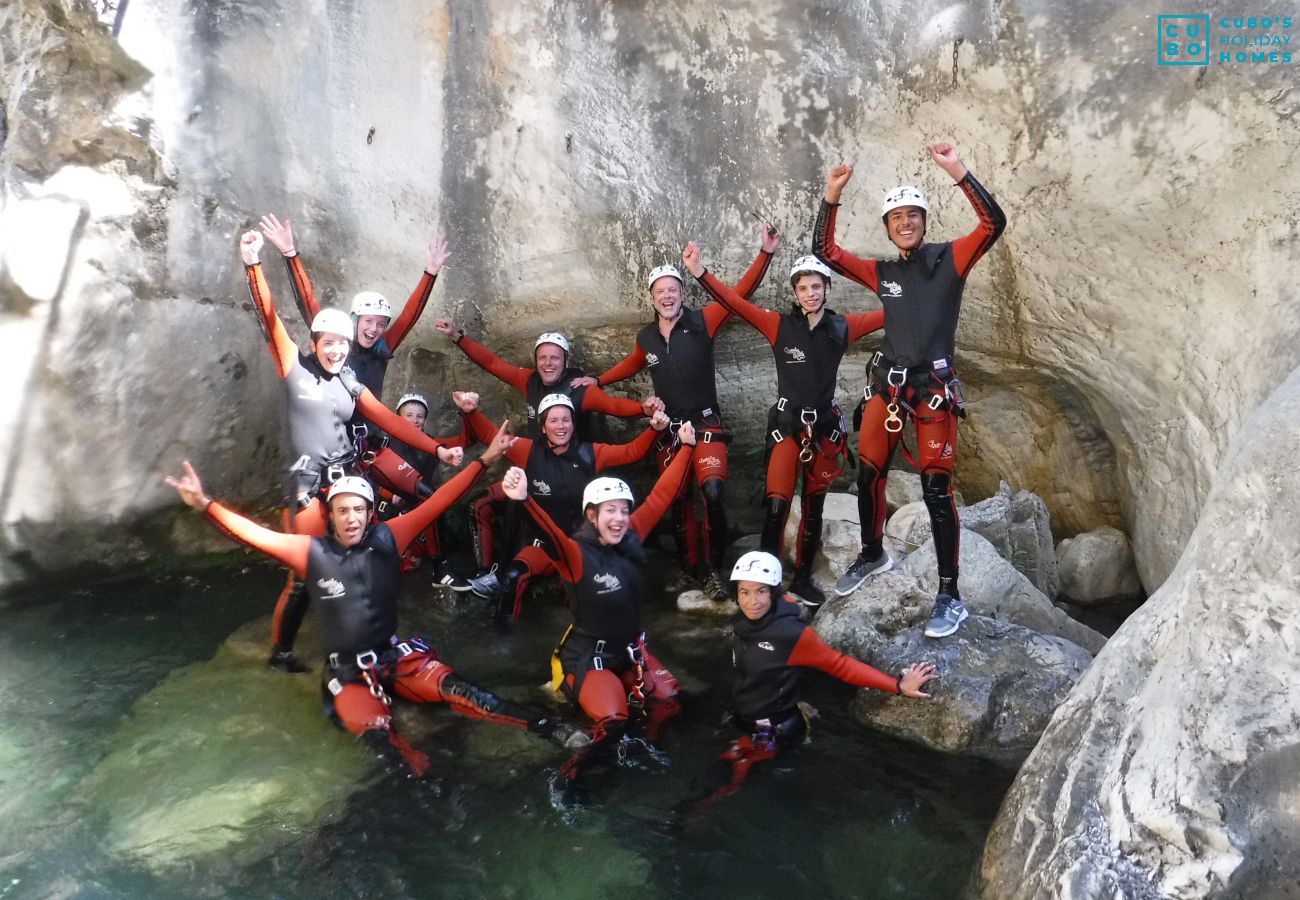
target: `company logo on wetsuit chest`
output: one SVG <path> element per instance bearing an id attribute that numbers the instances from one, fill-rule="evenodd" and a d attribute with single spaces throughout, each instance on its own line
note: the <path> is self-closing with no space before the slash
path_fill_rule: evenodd
<path id="1" fill-rule="evenodd" d="M 647 365 L 654 366 L 660 362 L 659 357 L 653 353 L 646 353 L 645 356 Z"/>
<path id="2" fill-rule="evenodd" d="M 890 281 L 884 281 L 880 284 L 883 290 L 883 296 L 894 298 L 898 298 L 902 296 L 902 288 L 899 283 Z"/>
<path id="3" fill-rule="evenodd" d="M 806 361 L 806 355 L 802 349 L 795 347 L 784 347 L 783 352 L 791 357 L 786 363 L 801 363 Z"/>
<path id="4" fill-rule="evenodd" d="M 531 419 L 536 417 L 537 415 L 535 407 L 531 404 L 527 404 L 527 417 Z"/>
<path id="5" fill-rule="evenodd" d="M 327 597 L 334 598 L 345 596 L 345 587 L 338 579 L 319 579 L 317 583 Z"/>
<path id="6" fill-rule="evenodd" d="M 540 496 L 549 496 L 552 494 L 552 490 L 548 483 L 540 479 L 533 479 L 532 482 L 534 492 Z"/>
<path id="7" fill-rule="evenodd" d="M 591 577 L 595 583 L 604 586 L 601 590 L 597 591 L 597 594 L 607 594 L 618 590 L 622 587 L 621 582 L 618 577 L 610 573 L 601 573 Z"/>
<path id="8" fill-rule="evenodd" d="M 770 642 L 764 641 L 760 641 L 757 646 L 761 649 L 768 651 L 775 652 L 775 647 Z"/>
<path id="9" fill-rule="evenodd" d="M 299 392 L 298 399 L 314 402 L 321 402 L 323 399 L 323 389 L 321 384 L 309 376 L 303 376 L 298 379 L 297 385 Z"/>

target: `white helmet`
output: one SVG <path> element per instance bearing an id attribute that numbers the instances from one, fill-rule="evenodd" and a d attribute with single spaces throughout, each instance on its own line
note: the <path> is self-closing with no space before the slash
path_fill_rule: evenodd
<path id="1" fill-rule="evenodd" d="M 571 411 L 575 411 L 574 405 L 571 399 L 568 395 L 561 393 L 551 393 L 542 398 L 537 407 L 537 418 L 544 419 L 547 411 L 552 407 L 558 405 L 568 407 Z"/>
<path id="2" fill-rule="evenodd" d="M 813 273 L 822 275 L 829 282 L 833 274 L 830 268 L 814 255 L 805 255 L 796 259 L 790 271 L 790 281 L 792 288 L 799 276 Z"/>
<path id="3" fill-rule="evenodd" d="M 751 581 L 774 587 L 780 586 L 782 579 L 782 565 L 777 557 L 767 552 L 755 550 L 745 553 L 735 563 L 730 577 L 732 581 Z"/>
<path id="4" fill-rule="evenodd" d="M 647 282 L 647 287 L 652 288 L 655 282 L 660 278 L 666 276 L 670 276 L 676 278 L 680 284 L 684 284 L 684 280 L 678 269 L 670 263 L 653 268 L 649 274 Z"/>
<path id="5" fill-rule="evenodd" d="M 417 393 L 408 393 L 402 395 L 394 409 L 399 411 L 407 402 L 413 402 L 418 403 L 424 407 L 427 413 L 429 410 L 429 405 L 426 399 L 421 395 Z"/>
<path id="6" fill-rule="evenodd" d="M 326 308 L 320 310 L 312 320 L 310 328 L 313 335 L 321 333 L 337 334 L 346 337 L 350 342 L 354 337 L 354 327 L 351 317 L 340 310 L 332 308 Z"/>
<path id="7" fill-rule="evenodd" d="M 549 343 L 559 346 L 567 356 L 570 352 L 570 345 L 567 339 L 563 334 L 556 332 L 548 332 L 540 335 L 534 345 L 534 355 L 541 345 Z"/>
<path id="8" fill-rule="evenodd" d="M 611 477 L 602 477 L 592 480 L 585 488 L 583 494 L 583 509 L 609 501 L 623 499 L 630 503 L 634 501 L 632 490 L 623 480 Z"/>
<path id="9" fill-rule="evenodd" d="M 362 291 L 354 296 L 351 302 L 350 311 L 352 316 L 375 315 L 392 319 L 392 307 L 386 297 L 376 291 Z"/>
<path id="10" fill-rule="evenodd" d="M 928 203 L 924 195 L 918 188 L 908 185 L 901 185 L 887 192 L 883 200 L 881 210 L 882 221 L 893 210 L 900 207 L 913 206 L 919 207 L 923 212 L 928 213 Z"/>
<path id="11" fill-rule="evenodd" d="M 375 501 L 372 487 L 366 479 L 356 476 L 343 476 L 332 484 L 327 495 L 327 504 L 337 496 L 343 494 L 354 494 L 360 496 L 373 506 Z"/>

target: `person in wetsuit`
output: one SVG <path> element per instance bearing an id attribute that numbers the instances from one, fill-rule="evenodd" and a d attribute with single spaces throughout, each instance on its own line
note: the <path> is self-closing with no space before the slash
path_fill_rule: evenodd
<path id="1" fill-rule="evenodd" d="M 353 324 L 348 315 L 337 309 L 323 309 L 312 318 L 311 354 L 301 353 L 290 337 L 276 311 L 259 259 L 263 236 L 251 230 L 242 235 L 240 245 L 251 299 L 285 391 L 288 448 L 295 459 L 288 472 L 288 517 L 290 530 L 305 535 L 324 535 L 326 522 L 323 498 L 331 483 L 344 475 L 355 474 L 362 454 L 348 425 L 355 412 L 414 447 L 436 454 L 443 461 L 459 466 L 464 450 L 445 447 L 388 409 L 345 367 L 353 335 Z M 291 652 L 309 597 L 290 572 L 273 616 L 270 666 L 287 671 L 304 671 Z"/>
<path id="2" fill-rule="evenodd" d="M 504 424 L 480 459 L 470 464 L 409 514 L 386 522 L 375 522 L 373 489 L 363 477 L 345 476 L 332 483 L 327 498 L 329 531 L 321 536 L 277 532 L 256 523 L 207 496 L 197 473 L 186 460 L 182 477 L 165 479 L 187 505 L 204 513 L 213 524 L 229 536 L 290 567 L 307 585 L 319 624 L 325 661 L 322 672 L 322 696 L 328 714 L 336 723 L 385 755 L 394 750 L 416 775 L 424 775 L 429 758 L 403 741 L 394 728 L 391 706 L 394 696 L 418 702 L 444 702 L 460 713 L 569 742 L 575 733 L 545 716 L 502 699 L 459 676 L 422 638 L 396 636 L 400 556 L 424 529 L 471 488 L 488 466 L 505 452 L 510 440 Z"/>
<path id="3" fill-rule="evenodd" d="M 694 488 L 689 484 L 671 510 L 679 564 L 686 579 L 678 585 L 684 589 L 696 582 L 715 602 L 729 598 L 720 573 L 728 533 L 723 491 L 728 473 L 728 445 L 733 438 L 723 424 L 716 386 L 714 345 L 717 334 L 731 316 L 727 309 L 714 301 L 697 310 L 684 307 L 684 281 L 675 266 L 662 265 L 649 272 L 648 287 L 656 319 L 637 332 L 635 348 L 624 359 L 599 376 L 579 378 L 573 384 L 609 385 L 649 368 L 655 396 L 661 400 L 671 423 L 668 437 L 657 446 L 657 461 L 662 469 L 672 452 L 671 432 L 685 420 L 693 424 L 702 447 L 695 457 L 693 481 L 703 502 L 703 529 L 696 521 Z M 733 290 L 748 300 L 760 284 L 781 241 L 775 229 L 766 223 L 760 227 L 761 250 Z"/>
<path id="4" fill-rule="evenodd" d="M 738 613 L 732 618 L 734 679 L 732 721 L 743 733 L 720 758 L 730 765 L 730 780 L 695 805 L 695 811 L 739 789 L 756 763 L 772 758 L 797 743 L 807 734 L 808 724 L 798 700 L 801 669 L 814 668 L 848 684 L 916 698 L 929 698 L 921 689 L 936 676 L 932 662 L 915 663 L 896 678 L 831 648 L 800 618 L 800 605 L 778 594 L 782 580 L 782 565 L 775 555 L 762 551 L 751 551 L 739 557 L 730 576 L 737 589 Z"/>
<path id="5" fill-rule="evenodd" d="M 588 763 L 607 758 L 627 736 L 647 743 L 656 739 L 658 726 L 679 709 L 677 680 L 649 650 L 641 623 L 641 604 L 646 591 L 642 541 L 662 517 L 686 480 L 696 443 L 693 426 L 687 421 L 677 430 L 681 448 L 663 472 L 643 505 L 633 512 L 631 488 L 619 478 L 601 477 L 589 482 L 582 494 L 583 523 L 570 537 L 530 495 L 527 472 L 517 466 L 510 469 L 501 483 L 506 496 L 521 502 L 548 539 L 557 573 L 571 588 L 574 621 L 557 648 L 553 665 L 556 684 L 594 723 L 591 742 L 563 767 L 562 776 L 572 781 Z M 630 704 L 645 711 L 645 735 L 628 735 Z"/>
<path id="6" fill-rule="evenodd" d="M 842 315 L 826 307 L 831 282 L 829 269 L 812 255 L 798 258 L 790 271 L 790 284 L 796 299 L 789 312 L 783 315 L 751 304 L 704 269 L 698 245 L 691 241 L 682 253 L 687 269 L 716 300 L 756 328 L 771 344 L 777 366 L 777 402 L 769 411 L 767 440 L 769 453 L 766 477 L 766 512 L 760 548 L 780 558 L 787 517 L 797 478 L 802 470 L 803 484 L 794 576 L 788 589 L 815 613 L 825 596 L 813 581 L 812 571 L 822 538 L 822 517 L 826 494 L 848 458 L 847 426 L 835 399 L 838 366 L 850 344 L 882 326 L 882 311 Z"/>
<path id="7" fill-rule="evenodd" d="M 1007 218 L 992 197 L 972 175 L 950 143 L 936 143 L 926 148 L 932 160 L 956 183 L 976 213 L 979 222 L 972 232 L 950 243 L 925 243 L 929 203 L 920 190 L 905 184 L 888 191 L 880 209 L 886 233 L 899 252 L 895 260 L 860 259 L 835 243 L 836 218 L 842 192 L 854 173 L 851 165 L 838 165 L 831 170 L 814 231 L 813 252 L 832 269 L 878 294 L 884 306 L 884 340 L 868 369 L 869 383 L 864 392 L 859 445 L 858 497 L 862 551 L 836 585 L 836 593 L 847 596 L 869 576 L 893 566 L 883 546 L 886 476 L 907 417 L 915 421 L 917 454 L 914 461 L 921 474 L 923 497 L 929 514 L 938 562 L 939 588 L 925 634 L 933 638 L 953 634 L 968 615 L 958 590 L 959 520 L 952 492 L 952 475 L 956 456 L 958 419 L 964 415 L 962 390 L 954 369 L 955 336 L 964 285 L 970 271 L 1004 231 Z"/>
<path id="8" fill-rule="evenodd" d="M 575 410 L 569 396 L 557 393 L 545 396 L 537 406 L 543 439 L 518 438 L 506 455 L 511 463 L 525 469 L 533 497 L 541 508 L 567 532 L 579 524 L 582 494 L 586 485 L 600 473 L 614 467 L 630 465 L 644 458 L 669 423 L 666 413 L 656 412 L 644 432 L 633 441 L 623 444 L 591 443 L 575 439 Z M 500 572 L 489 572 L 498 581 L 493 598 L 496 619 L 519 618 L 523 598 L 532 579 L 555 574 L 545 538 L 536 528 L 525 527 L 516 553 Z M 491 440 L 495 426 L 478 408 L 478 394 L 471 392 L 453 392 L 453 401 L 461 409 L 473 438 L 483 442 Z M 480 542 L 487 543 L 491 537 L 483 536 Z M 490 530 L 490 523 L 478 523 Z"/>

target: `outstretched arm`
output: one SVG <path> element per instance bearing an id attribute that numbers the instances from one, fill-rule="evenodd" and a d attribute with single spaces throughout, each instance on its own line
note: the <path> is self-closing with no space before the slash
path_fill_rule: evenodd
<path id="1" fill-rule="evenodd" d="M 527 476 L 522 468 L 512 467 L 506 474 L 501 483 L 502 488 L 507 497 L 516 501 L 523 501 L 525 509 L 550 541 L 557 554 L 553 555 L 547 550 L 548 557 L 554 562 L 562 579 L 574 585 L 581 579 L 583 571 L 581 551 L 577 544 L 557 526 L 551 518 L 527 493 Z"/>
<path id="2" fill-rule="evenodd" d="M 862 313 L 846 314 L 845 318 L 848 329 L 848 343 L 853 343 L 866 335 L 884 327 L 884 309 L 878 309 Z"/>
<path id="3" fill-rule="evenodd" d="M 931 696 L 920 691 L 920 687 L 934 677 L 933 666 L 928 663 L 917 664 L 907 669 L 902 677 L 894 677 L 834 649 L 827 645 L 811 627 L 804 629 L 788 659 L 790 665 L 816 668 L 848 684 L 859 687 L 868 687 L 887 692 L 922 698 Z"/>
<path id="4" fill-rule="evenodd" d="M 383 405 L 368 388 L 363 388 L 356 402 L 358 411 L 369 421 L 394 437 L 413 448 L 437 454 L 441 461 L 458 465 L 460 460 L 448 455 L 453 454 L 460 448 L 451 449 L 445 448 L 441 443 Z"/>
<path id="5" fill-rule="evenodd" d="M 651 424 L 635 439 L 629 443 L 615 445 L 599 443 L 593 445 L 595 452 L 595 468 L 598 473 L 610 467 L 629 465 L 642 459 L 653 446 L 656 438 L 670 424 L 666 413 L 656 412 L 651 420 Z"/>
<path id="6" fill-rule="evenodd" d="M 984 255 L 1005 229 L 1007 221 L 1004 213 L 991 196 L 969 171 L 951 144 L 938 142 L 926 148 L 932 158 L 959 186 L 976 212 L 979 222 L 973 231 L 953 242 L 953 259 L 958 275 L 964 278 L 980 258 Z"/>
<path id="7" fill-rule="evenodd" d="M 439 236 L 427 247 L 427 266 L 418 284 L 409 297 L 402 311 L 385 332 L 384 337 L 390 349 L 395 351 L 421 316 L 430 296 L 438 275 L 450 254 L 448 243 L 443 237 Z"/>
<path id="8" fill-rule="evenodd" d="M 259 260 L 259 254 L 262 243 L 262 236 L 256 232 L 248 231 L 241 236 L 240 247 L 251 299 L 277 368 L 280 379 L 286 378 L 295 361 L 298 351 L 278 315 Z"/>
<path id="9" fill-rule="evenodd" d="M 205 494 L 198 475 L 186 459 L 183 463 L 184 474 L 179 478 L 165 477 L 165 483 L 177 490 L 183 502 L 190 507 L 200 511 L 220 530 L 232 538 L 290 567 L 300 578 L 305 577 L 311 539 L 308 535 L 285 534 L 265 527 L 211 499 Z"/>
<path id="10" fill-rule="evenodd" d="M 685 422 L 677 433 L 682 445 L 675 455 L 671 463 L 660 476 L 646 500 L 630 517 L 630 528 L 643 539 L 652 531 L 679 494 L 689 472 L 696 441 L 694 428 L 690 422 Z"/>
<path id="11" fill-rule="evenodd" d="M 761 223 L 760 228 L 760 251 L 750 267 L 733 287 L 734 291 L 746 300 L 750 299 L 766 275 L 774 254 L 780 244 L 780 236 L 775 227 L 768 223 Z M 708 335 L 712 338 L 732 315 L 727 307 L 715 302 L 706 305 L 702 310 Z"/>
<path id="12" fill-rule="evenodd" d="M 814 229 L 812 247 L 813 253 L 834 271 L 878 293 L 877 261 L 872 259 L 862 259 L 846 251 L 835 242 L 836 218 L 842 192 L 853 174 L 853 166 L 841 164 L 832 168 L 827 181 L 826 191 L 820 206 Z"/>
<path id="13" fill-rule="evenodd" d="M 777 313 L 759 308 L 742 297 L 704 269 L 698 245 L 692 241 L 687 244 L 682 256 L 685 266 L 713 298 L 729 311 L 744 319 L 760 331 L 770 343 L 775 343 L 780 317 Z"/>
<path id="14" fill-rule="evenodd" d="M 480 344 L 465 336 L 462 331 L 458 331 L 450 319 L 440 318 L 435 321 L 435 328 L 454 342 L 469 359 L 491 374 L 510 386 L 522 395 L 526 395 L 527 383 L 533 369 L 511 365 Z"/>
<path id="15" fill-rule="evenodd" d="M 580 407 L 582 411 L 587 412 L 595 411 L 622 418 L 632 418 L 641 416 L 646 414 L 644 405 L 632 399 L 612 397 L 596 386 L 591 386 L 584 389 Z"/>
<path id="16" fill-rule="evenodd" d="M 572 383 L 574 387 L 589 384 L 600 386 L 612 384 L 632 376 L 641 371 L 645 366 L 647 361 L 643 349 L 637 343 L 631 352 L 625 358 L 605 372 L 589 380 L 587 378 L 575 379 Z"/>
<path id="17" fill-rule="evenodd" d="M 282 224 L 274 214 L 266 214 L 261 219 L 259 228 L 268 241 L 277 248 L 285 260 L 296 304 L 305 323 L 309 325 L 320 311 L 320 307 L 309 279 L 296 249 L 290 221 L 286 219 Z"/>
<path id="18" fill-rule="evenodd" d="M 476 440 L 487 445 L 495 438 L 497 427 L 477 408 L 478 394 L 471 392 L 453 392 L 453 402 L 461 409 L 466 425 Z M 506 453 L 506 457 L 513 465 L 522 466 L 526 464 L 533 445 L 533 440 L 521 437 L 514 439 Z"/>

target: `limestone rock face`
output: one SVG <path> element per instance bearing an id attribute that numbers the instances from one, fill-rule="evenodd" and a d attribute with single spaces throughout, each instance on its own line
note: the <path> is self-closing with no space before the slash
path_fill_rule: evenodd
<path id="1" fill-rule="evenodd" d="M 1002 898 L 1123 896 L 1132 898 L 1283 897 L 1300 876 L 1294 849 L 1299 831 L 1294 799 L 1299 770 L 1295 748 L 1300 741 L 1300 674 L 1294 655 L 1300 635 L 1300 490 L 1290 456 L 1276 451 L 1300 441 L 1300 372 L 1296 370 L 1250 420 L 1225 462 L 1200 522 L 1173 574 L 1112 638 L 1059 710 L 1018 776 L 989 837 L 981 870 L 981 896 Z"/>
<path id="2" fill-rule="evenodd" d="M 1061 576 L 1061 593 L 1073 602 L 1083 605 L 1098 605 L 1113 601 L 1129 599 L 1139 596 L 1142 586 L 1137 574 L 1131 546 L 1126 536 L 1115 528 L 1103 527 L 1062 541 L 1056 549 Z"/>

